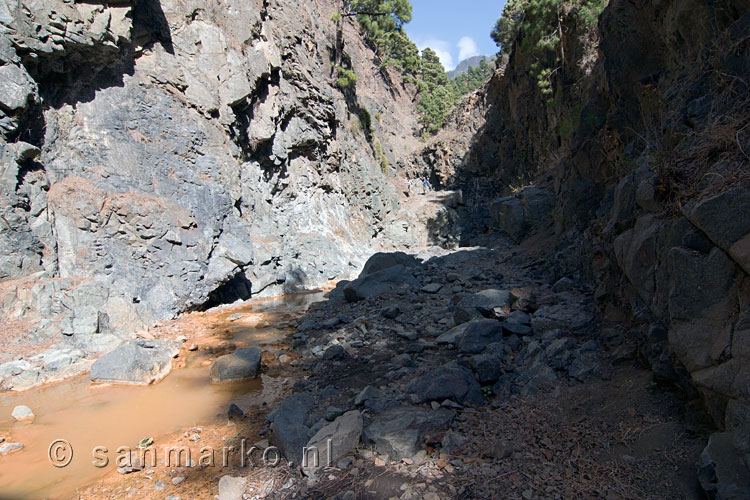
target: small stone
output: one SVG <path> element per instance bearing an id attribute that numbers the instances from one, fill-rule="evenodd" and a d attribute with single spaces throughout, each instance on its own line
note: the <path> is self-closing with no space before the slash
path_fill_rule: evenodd
<path id="1" fill-rule="evenodd" d="M 219 500 L 242 500 L 242 497 L 245 493 L 245 489 L 247 486 L 247 480 L 243 477 L 234 477 L 226 475 L 219 480 Z"/>
<path id="2" fill-rule="evenodd" d="M 375 460 L 375 466 L 380 467 L 384 467 L 385 465 L 385 461 L 379 457 L 376 457 Z"/>
<path id="3" fill-rule="evenodd" d="M 158 491 L 167 489 L 168 488 L 168 484 L 166 482 L 159 480 L 157 480 L 154 484 L 154 489 Z"/>
<path id="4" fill-rule="evenodd" d="M 244 413 L 241 408 L 237 405 L 233 403 L 232 403 L 229 408 L 228 413 L 228 417 L 231 418 L 242 418 L 245 416 Z"/>
<path id="5" fill-rule="evenodd" d="M 188 349 L 189 351 L 194 352 L 198 350 L 198 346 L 194 343 L 190 345 Z"/>
<path id="6" fill-rule="evenodd" d="M 14 452 L 18 451 L 24 448 L 24 446 L 22 443 L 14 442 L 10 442 L 8 443 L 3 443 L 0 447 L 0 455 L 7 455 Z"/>
<path id="7" fill-rule="evenodd" d="M 183 476 L 175 476 L 177 477 L 173 477 L 171 481 L 173 485 L 177 486 L 185 480 L 185 477 Z"/>
<path id="8" fill-rule="evenodd" d="M 438 283 L 431 283 L 422 287 L 420 291 L 431 294 L 435 294 L 439 292 L 442 288 L 442 285 Z"/>
<path id="9" fill-rule="evenodd" d="M 243 318 L 245 316 L 241 313 L 234 313 L 227 317 L 227 321 L 233 322 Z"/>
<path id="10" fill-rule="evenodd" d="M 12 413 L 12 417 L 16 420 L 20 420 L 33 419 L 35 416 L 32 410 L 28 406 L 20 405 L 15 407 Z"/>

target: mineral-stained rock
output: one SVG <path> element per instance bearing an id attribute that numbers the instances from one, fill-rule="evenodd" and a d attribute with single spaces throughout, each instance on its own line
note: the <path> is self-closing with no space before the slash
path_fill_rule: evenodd
<path id="1" fill-rule="evenodd" d="M 233 353 L 221 356 L 214 361 L 210 370 L 210 374 L 212 382 L 228 382 L 244 380 L 256 377 L 260 366 L 261 354 L 260 350 L 256 347 L 242 347 L 235 350 Z"/>

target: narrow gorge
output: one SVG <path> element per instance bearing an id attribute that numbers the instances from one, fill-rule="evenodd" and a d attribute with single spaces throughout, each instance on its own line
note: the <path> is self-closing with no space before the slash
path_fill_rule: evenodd
<path id="1" fill-rule="evenodd" d="M 459 98 L 440 94 L 449 77 L 428 80 L 429 50 L 417 51 L 400 26 L 412 17 L 409 1 L 169 0 L 0 0 L 0 318 L 4 348 L 0 359 L 0 498 L 438 499 L 457 498 L 750 499 L 750 2 L 743 0 L 509 0 L 493 35 L 501 49 L 481 86 Z M 262 450 L 263 466 L 205 464 L 195 455 L 174 467 L 165 456 L 150 466 L 142 458 L 94 469 L 89 448 L 102 443 L 111 448 L 179 446 Z M 52 431 L 72 441 L 71 468 L 53 465 Z M 282 457 L 271 467 L 263 450 Z"/>

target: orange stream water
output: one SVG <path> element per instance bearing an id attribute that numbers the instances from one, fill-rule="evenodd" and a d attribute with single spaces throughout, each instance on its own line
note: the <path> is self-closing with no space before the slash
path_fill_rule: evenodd
<path id="1" fill-rule="evenodd" d="M 22 442 L 24 450 L 0 458 L 0 500 L 53 499 L 71 498 L 78 488 L 96 481 L 116 468 L 117 449 L 122 446 L 134 449 L 142 438 L 149 436 L 158 441 L 159 437 L 216 421 L 218 416 L 225 416 L 228 405 L 233 401 L 244 407 L 273 399 L 267 392 L 275 390 L 273 379 L 218 385 L 209 383 L 208 366 L 201 366 L 199 353 L 185 368 L 175 370 L 159 383 L 148 387 L 125 386 L 96 387 L 89 383 L 87 375 L 78 377 L 53 385 L 22 393 L 0 393 L 0 435 L 6 436 L 10 442 Z M 225 322 L 231 340 L 257 345 L 271 344 L 279 341 L 282 335 L 272 327 L 256 328 L 226 321 L 229 313 L 216 315 L 216 321 Z M 252 305 L 230 311 L 275 316 L 304 309 L 311 301 L 320 300 L 321 294 L 308 294 Z M 48 454 L 50 444 L 59 439 L 65 439 L 73 449 L 73 460 L 63 469 L 52 466 Z M 23 404 L 31 407 L 37 417 L 31 422 L 15 422 L 11 416 L 14 406 Z M 99 445 L 108 449 L 109 466 L 102 468 L 94 467 L 92 452 Z"/>

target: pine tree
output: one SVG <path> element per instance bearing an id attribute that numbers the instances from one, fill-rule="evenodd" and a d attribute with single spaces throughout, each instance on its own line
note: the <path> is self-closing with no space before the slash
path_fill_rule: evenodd
<path id="1" fill-rule="evenodd" d="M 425 133 L 434 134 L 442 127 L 448 114 L 457 101 L 457 90 L 454 83 L 449 79 L 441 62 L 435 51 L 426 47 L 422 52 L 419 88 L 420 94 L 418 105 L 420 116 L 419 122 L 422 126 Z"/>
<path id="2" fill-rule="evenodd" d="M 383 65 L 395 65 L 415 74 L 415 54 L 416 48 L 403 31 L 403 25 L 411 20 L 412 7 L 409 0 L 340 0 L 339 10 L 332 19 L 336 22 L 336 39 L 334 49 L 333 77 L 337 78 L 345 70 L 352 70 L 342 65 L 344 52 L 343 31 L 343 23 L 345 18 L 356 18 L 365 36 L 366 41 L 372 46 L 381 60 Z"/>

